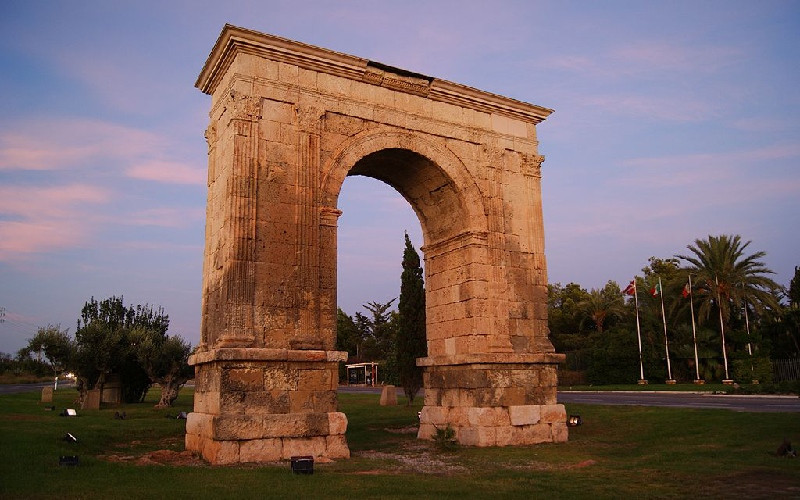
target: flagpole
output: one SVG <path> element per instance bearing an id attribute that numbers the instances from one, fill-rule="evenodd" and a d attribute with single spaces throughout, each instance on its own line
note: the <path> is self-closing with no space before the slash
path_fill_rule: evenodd
<path id="1" fill-rule="evenodd" d="M 633 288 L 635 301 L 636 315 L 637 336 L 638 342 L 639 351 L 640 371 L 640 378 L 638 381 L 638 385 L 647 385 L 648 381 L 644 377 L 643 367 L 642 346 L 639 318 L 638 309 L 638 296 L 636 282 L 636 277 L 634 277 L 633 284 Z"/>
<path id="2" fill-rule="evenodd" d="M 729 376 L 727 355 L 726 348 L 722 310 L 721 295 L 719 289 L 719 285 L 718 280 L 716 275 L 715 277 L 715 281 L 717 296 L 717 301 L 719 315 L 722 346 L 724 364 L 725 374 L 725 379 L 723 380 L 723 384 L 731 385 L 733 382 Z"/>
<path id="3" fill-rule="evenodd" d="M 694 347 L 694 352 L 696 371 L 696 375 L 695 384 L 703 384 L 706 382 L 700 378 L 699 369 L 699 364 L 697 344 L 696 331 L 696 327 L 695 316 L 693 308 L 693 298 L 692 287 L 691 274 L 689 274 L 688 277 L 689 288 L 690 306 L 692 324 Z"/>
<path id="4" fill-rule="evenodd" d="M 755 378 L 753 361 L 752 356 L 752 351 L 750 339 L 750 333 L 748 313 L 747 308 L 747 303 L 745 299 L 744 303 L 745 315 L 746 329 L 748 338 L 748 342 L 747 347 L 750 358 L 751 364 L 751 374 L 752 380 L 751 380 L 753 384 L 757 384 L 758 380 Z"/>
<path id="5" fill-rule="evenodd" d="M 665 347 L 666 359 L 668 371 L 668 378 L 666 382 L 668 384 L 674 384 L 675 382 L 672 376 L 671 371 L 671 365 L 669 351 L 669 345 L 667 333 L 667 328 L 665 316 L 665 311 L 663 297 L 663 290 L 660 275 L 658 281 L 658 290 L 661 302 L 662 321 L 663 323 L 665 342 Z"/>

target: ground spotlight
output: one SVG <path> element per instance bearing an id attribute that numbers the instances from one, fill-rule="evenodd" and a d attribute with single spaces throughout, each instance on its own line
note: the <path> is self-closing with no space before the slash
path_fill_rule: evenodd
<path id="1" fill-rule="evenodd" d="M 314 460 L 312 456 L 292 456 L 291 459 L 291 469 L 293 473 L 298 474 L 313 474 L 313 468 Z"/>
<path id="2" fill-rule="evenodd" d="M 70 433 L 68 432 L 67 432 L 62 439 L 64 441 L 76 443 L 78 441 L 76 437 Z"/>
<path id="3" fill-rule="evenodd" d="M 570 415 L 567 420 L 567 426 L 570 427 L 574 427 L 582 425 L 582 419 L 580 415 Z"/>

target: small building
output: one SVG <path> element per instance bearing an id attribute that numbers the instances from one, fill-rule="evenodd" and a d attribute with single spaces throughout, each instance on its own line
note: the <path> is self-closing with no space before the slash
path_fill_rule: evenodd
<path id="1" fill-rule="evenodd" d="M 346 364 L 348 386 L 349 385 L 356 385 L 375 386 L 378 381 L 378 363 L 374 362 L 364 362 L 362 363 Z"/>

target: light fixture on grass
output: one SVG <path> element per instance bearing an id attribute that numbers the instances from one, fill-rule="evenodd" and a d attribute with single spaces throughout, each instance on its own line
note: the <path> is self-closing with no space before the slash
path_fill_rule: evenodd
<path id="1" fill-rule="evenodd" d="M 64 441 L 76 443 L 78 441 L 76 437 L 70 433 L 68 432 L 67 432 L 62 439 Z"/>
<path id="2" fill-rule="evenodd" d="M 59 459 L 59 465 L 62 466 L 77 466 L 79 462 L 78 456 L 60 456 Z"/>
<path id="3" fill-rule="evenodd" d="M 567 420 L 567 426 L 570 427 L 574 427 L 582 425 L 582 419 L 580 415 L 570 415 Z"/>
<path id="4" fill-rule="evenodd" d="M 298 474 L 313 474 L 313 468 L 314 460 L 312 456 L 292 456 L 291 459 L 291 469 L 293 473 Z"/>

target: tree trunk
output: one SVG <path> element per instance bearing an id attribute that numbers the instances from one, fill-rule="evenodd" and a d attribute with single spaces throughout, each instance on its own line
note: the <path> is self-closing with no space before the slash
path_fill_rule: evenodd
<path id="1" fill-rule="evenodd" d="M 161 388 L 161 394 L 159 402 L 154 406 L 157 408 L 162 408 L 171 407 L 175 400 L 177 399 L 180 389 L 186 381 L 186 379 L 169 377 L 158 381 Z"/>

